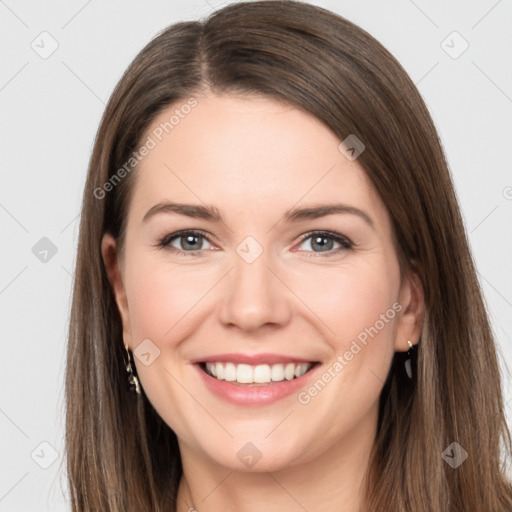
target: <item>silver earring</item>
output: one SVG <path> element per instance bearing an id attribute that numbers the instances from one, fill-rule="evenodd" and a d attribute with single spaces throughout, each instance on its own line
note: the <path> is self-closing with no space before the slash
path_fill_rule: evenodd
<path id="1" fill-rule="evenodd" d="M 127 353 L 128 361 L 126 365 L 126 370 L 128 374 L 128 378 L 129 388 L 130 392 L 138 394 L 141 394 L 139 380 L 135 373 L 135 369 L 132 363 L 132 361 L 127 345 L 125 348 Z"/>
<path id="2" fill-rule="evenodd" d="M 406 358 L 404 364 L 405 370 L 407 375 L 409 379 L 412 379 L 412 367 L 411 363 L 412 355 L 414 351 L 414 346 L 410 340 L 408 340 L 409 350 L 407 351 Z"/>

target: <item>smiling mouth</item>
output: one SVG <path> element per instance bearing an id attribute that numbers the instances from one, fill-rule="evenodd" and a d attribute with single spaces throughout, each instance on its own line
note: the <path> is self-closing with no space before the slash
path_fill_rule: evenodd
<path id="1" fill-rule="evenodd" d="M 231 383 L 235 385 L 248 386 L 265 386 L 279 383 L 279 382 L 295 380 L 301 377 L 311 370 L 317 363 L 312 362 L 304 363 L 296 363 L 292 362 L 286 363 L 252 365 L 246 364 L 237 364 L 230 362 L 204 362 L 199 364 L 202 370 L 208 375 L 218 380 L 223 380 Z"/>

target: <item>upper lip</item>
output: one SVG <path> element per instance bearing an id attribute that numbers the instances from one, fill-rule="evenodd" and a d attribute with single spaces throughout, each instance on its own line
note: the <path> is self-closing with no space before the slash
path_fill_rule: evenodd
<path id="1" fill-rule="evenodd" d="M 316 361 L 287 355 L 265 353 L 259 354 L 226 353 L 224 354 L 217 354 L 203 357 L 192 360 L 191 363 L 193 364 L 209 362 L 230 362 L 236 364 L 244 364 L 255 365 L 262 364 L 295 363 L 311 363 Z"/>

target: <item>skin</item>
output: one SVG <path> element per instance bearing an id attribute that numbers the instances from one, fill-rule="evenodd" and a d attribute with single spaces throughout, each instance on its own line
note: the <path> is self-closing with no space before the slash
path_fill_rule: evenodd
<path id="1" fill-rule="evenodd" d="M 124 251 L 120 254 L 113 238 L 105 233 L 101 250 L 124 326 L 124 344 L 133 351 L 146 338 L 157 347 L 161 354 L 148 366 L 134 358 L 142 388 L 159 414 L 178 436 L 184 470 L 178 497 L 178 509 L 256 511 L 359 510 L 362 497 L 361 488 L 377 426 L 378 400 L 395 351 L 407 351 L 407 339 L 416 343 L 420 335 L 424 296 L 416 276 L 408 273 L 401 281 L 398 260 L 393 244 L 389 214 L 357 160 L 351 162 L 337 149 L 341 141 L 315 117 L 284 104 L 257 96 L 217 96 L 210 93 L 197 97 L 198 104 L 143 160 L 137 170 L 137 179 L 129 210 Z M 230 352 L 285 354 L 321 362 L 319 376 L 346 352 L 359 334 L 377 322 L 397 301 L 402 308 L 336 375 L 308 404 L 300 404 L 296 393 L 271 405 L 251 407 L 233 405 L 210 393 L 189 361 L 205 356 Z M 364 210 L 373 221 L 373 228 L 357 215 L 345 213 L 287 223 L 282 218 L 290 208 L 342 203 Z M 173 213 L 160 213 L 143 222 L 146 211 L 162 201 L 216 206 L 224 222 L 191 218 Z M 198 238 L 199 251 L 186 245 L 187 239 L 176 238 L 171 246 L 197 254 L 180 254 L 157 245 L 166 235 L 187 229 L 205 230 L 209 239 Z M 316 230 L 330 231 L 348 237 L 356 246 L 344 249 L 334 240 L 325 253 L 306 234 Z M 264 252 L 249 264 L 235 250 L 247 236 L 253 236 Z M 249 469 L 236 457 L 239 450 L 249 441 L 261 452 L 261 459 Z M 155 119 L 143 140 L 181 104 L 173 105 Z"/>

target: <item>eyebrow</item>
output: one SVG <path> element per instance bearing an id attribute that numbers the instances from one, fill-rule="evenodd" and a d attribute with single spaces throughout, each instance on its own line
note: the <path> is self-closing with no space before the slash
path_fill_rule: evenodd
<path id="1" fill-rule="evenodd" d="M 331 204 L 300 208 L 295 208 L 288 211 L 283 215 L 283 219 L 289 223 L 320 218 L 330 215 L 337 214 L 352 214 L 360 217 L 373 228 L 375 228 L 374 222 L 370 216 L 362 210 L 352 206 L 341 204 Z M 148 210 L 144 216 L 142 222 L 145 223 L 152 217 L 161 213 L 173 213 L 193 218 L 197 218 L 215 222 L 222 222 L 222 218 L 218 209 L 214 207 L 209 206 L 164 202 L 155 205 Z"/>

